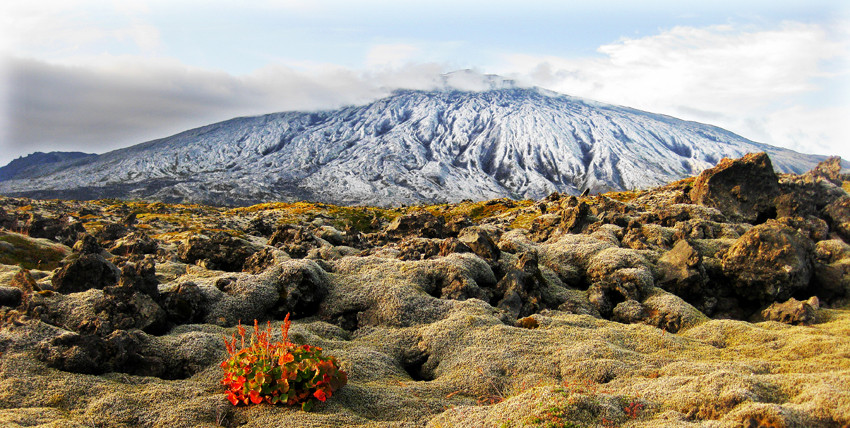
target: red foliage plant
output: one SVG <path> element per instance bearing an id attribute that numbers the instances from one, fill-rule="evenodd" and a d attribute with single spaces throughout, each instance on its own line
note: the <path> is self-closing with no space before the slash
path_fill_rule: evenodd
<path id="1" fill-rule="evenodd" d="M 236 334 L 224 342 L 230 357 L 220 364 L 225 373 L 221 383 L 227 388 L 226 393 L 228 399 L 233 405 L 266 403 L 273 404 L 283 403 L 290 405 L 301 403 L 303 410 L 309 411 L 317 400 L 323 402 L 336 391 L 347 383 L 347 373 L 341 370 L 333 357 L 323 357 L 321 347 L 305 345 L 296 346 L 288 341 L 288 332 L 291 324 L 288 313 L 281 328 L 282 337 L 279 342 L 274 343 L 270 341 L 272 330 L 269 322 L 266 330 L 260 331 L 256 319 L 254 323 L 254 333 L 247 348 L 245 342 L 245 328 L 239 323 L 238 330 L 241 340 L 238 350 Z"/>

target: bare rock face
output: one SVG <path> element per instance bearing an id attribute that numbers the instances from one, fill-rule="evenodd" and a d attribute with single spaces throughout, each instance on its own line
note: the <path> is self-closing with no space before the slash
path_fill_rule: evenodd
<path id="1" fill-rule="evenodd" d="M 198 286 L 192 282 L 184 282 L 173 288 L 162 293 L 162 306 L 167 314 L 169 321 L 176 324 L 198 322 L 202 321 L 206 312 L 205 307 L 207 299 Z"/>
<path id="2" fill-rule="evenodd" d="M 253 274 L 258 274 L 268 269 L 278 263 L 289 258 L 285 253 L 277 249 L 269 247 L 266 247 L 255 253 L 248 258 L 243 266 L 243 271 Z"/>
<path id="3" fill-rule="evenodd" d="M 820 305 L 818 297 L 813 297 L 806 301 L 799 301 L 792 298 L 782 303 L 774 303 L 761 312 L 761 316 L 766 320 L 776 321 L 794 325 L 810 325 L 816 323 L 817 313 Z"/>
<path id="4" fill-rule="evenodd" d="M 813 246 L 811 241 L 797 231 L 778 222 L 772 221 L 753 228 L 736 241 L 723 258 L 723 273 L 731 279 L 732 286 L 737 295 L 745 299 L 763 304 L 786 300 L 796 293 L 807 288 L 811 279 L 813 270 L 811 257 Z"/>
<path id="5" fill-rule="evenodd" d="M 224 233 L 217 233 L 211 237 L 198 236 L 190 238 L 185 242 L 181 243 L 178 250 L 178 258 L 185 263 L 194 263 L 198 262 L 208 269 L 236 272 L 241 271 L 246 260 L 257 250 L 247 242 Z"/>
<path id="6" fill-rule="evenodd" d="M 398 258 L 402 260 L 421 260 L 435 257 L 440 254 L 440 249 L 443 241 L 434 239 L 420 238 L 405 238 L 398 244 L 399 250 Z"/>
<path id="7" fill-rule="evenodd" d="M 134 262 L 126 262 L 121 268 L 121 276 L 119 282 L 119 286 L 128 288 L 145 294 L 155 299 L 159 297 L 158 287 L 159 281 L 156 277 L 155 261 L 152 256 L 148 256 L 143 259 L 138 260 Z"/>
<path id="8" fill-rule="evenodd" d="M 101 289 L 107 286 L 116 284 L 120 277 L 120 271 L 111 263 L 98 254 L 84 254 L 79 257 L 58 270 L 54 275 L 51 281 L 55 291 L 62 293 L 71 293 L 83 291 L 93 288 Z"/>
<path id="9" fill-rule="evenodd" d="M 749 154 L 739 159 L 724 158 L 718 165 L 702 172 L 696 179 L 690 192 L 690 198 L 694 203 L 715 208 L 733 220 L 739 220 L 751 223 L 760 223 L 775 216 L 774 200 L 780 193 L 778 180 L 768 155 L 763 153 Z"/>
<path id="10" fill-rule="evenodd" d="M 501 252 L 494 239 L 488 231 L 478 226 L 472 226 L 464 229 L 459 233 L 457 239 L 472 250 L 477 256 L 493 261 L 498 260 Z"/>
<path id="11" fill-rule="evenodd" d="M 711 298 L 713 293 L 708 292 L 707 287 L 708 278 L 705 268 L 702 263 L 702 256 L 687 240 L 679 240 L 674 247 L 660 258 L 656 266 L 660 277 L 656 284 L 660 287 L 681 297 L 704 311 L 708 309 L 705 304 L 706 298 Z"/>
<path id="12" fill-rule="evenodd" d="M 821 162 L 813 169 L 804 175 L 809 177 L 820 178 L 827 180 L 840 187 L 842 183 L 841 166 L 841 157 L 833 156 Z"/>
<path id="13" fill-rule="evenodd" d="M 313 249 L 320 247 L 319 240 L 306 228 L 301 226 L 285 224 L 277 227 L 266 244 L 272 246 L 279 248 L 284 251 L 292 258 L 304 258 Z"/>
<path id="14" fill-rule="evenodd" d="M 442 241 L 440 245 L 440 249 L 439 256 L 446 256 L 453 253 L 467 253 L 472 251 L 468 246 L 461 242 L 457 238 L 448 238 Z"/>
<path id="15" fill-rule="evenodd" d="M 525 317 L 538 312 L 548 306 L 553 306 L 553 302 L 544 295 L 545 284 L 540 273 L 537 256 L 533 251 L 520 254 L 515 267 L 508 270 L 505 275 L 496 285 L 497 295 L 501 296 L 495 306 L 506 311 L 515 318 Z"/>
<path id="16" fill-rule="evenodd" d="M 68 216 L 62 215 L 57 217 L 47 218 L 35 213 L 31 213 L 23 228 L 25 234 L 33 238 L 44 238 L 60 242 L 66 245 L 72 245 L 77 239 L 79 234 L 87 232 L 82 224 Z"/>
<path id="17" fill-rule="evenodd" d="M 109 250 L 112 254 L 121 255 L 128 255 L 135 254 L 139 255 L 144 254 L 156 254 L 158 247 L 158 243 L 142 231 L 135 231 L 115 241 Z"/>
<path id="18" fill-rule="evenodd" d="M 0 286 L 0 306 L 15 307 L 21 304 L 23 293 L 19 288 L 13 287 Z"/>
<path id="19" fill-rule="evenodd" d="M 99 254 L 102 250 L 97 240 L 94 236 L 87 234 L 82 234 L 79 240 L 75 243 L 73 247 L 73 251 L 82 254 Z"/>
<path id="20" fill-rule="evenodd" d="M 0 208 L 0 229 L 15 230 L 18 226 L 17 218 L 13 215 L 6 212 L 4 209 Z"/>
<path id="21" fill-rule="evenodd" d="M 328 281 L 323 270 L 314 262 L 306 260 L 303 261 L 293 261 L 282 264 L 282 269 L 277 279 L 279 296 L 278 303 L 274 313 L 282 319 L 286 313 L 290 313 L 293 319 L 305 317 L 313 315 L 319 310 L 319 306 L 328 294 Z"/>
<path id="22" fill-rule="evenodd" d="M 825 207 L 823 212 L 833 230 L 847 242 L 850 241 L 850 196 L 845 196 L 834 201 Z"/>
<path id="23" fill-rule="evenodd" d="M 839 239 L 817 241 L 814 252 L 814 264 L 813 293 L 822 298 L 829 299 L 850 295 L 850 245 Z"/>
<path id="24" fill-rule="evenodd" d="M 444 218 L 423 211 L 398 217 L 390 223 L 385 232 L 389 237 L 397 239 L 406 236 L 418 236 L 426 238 L 446 238 L 446 227 Z"/>

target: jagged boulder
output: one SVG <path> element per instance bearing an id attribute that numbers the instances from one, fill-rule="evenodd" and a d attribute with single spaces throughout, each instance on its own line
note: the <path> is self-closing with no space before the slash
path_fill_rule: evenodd
<path id="1" fill-rule="evenodd" d="M 388 236 L 395 239 L 399 239 L 406 236 L 417 236 L 427 238 L 446 238 L 446 226 L 445 221 L 442 217 L 436 216 L 426 211 L 422 211 L 396 217 L 388 226 L 385 231 Z"/>
<path id="2" fill-rule="evenodd" d="M 730 280 L 735 293 L 742 298 L 764 305 L 777 301 L 784 301 L 800 291 L 807 289 L 812 276 L 812 260 L 813 242 L 793 229 L 776 221 L 772 221 L 753 228 L 738 239 L 728 250 L 723 258 L 722 265 L 723 272 Z"/>
<path id="3" fill-rule="evenodd" d="M 781 303 L 775 302 L 761 312 L 762 318 L 769 321 L 776 321 L 788 324 L 797 325 L 809 325 L 814 324 L 817 320 L 817 312 L 820 307 L 819 299 L 815 296 L 805 301 L 799 301 L 793 298 Z"/>
<path id="4" fill-rule="evenodd" d="M 115 241 L 130 233 L 130 229 L 125 224 L 108 222 L 102 228 L 95 233 L 95 237 L 101 242 L 105 244 Z"/>
<path id="5" fill-rule="evenodd" d="M 284 252 L 275 248 L 269 247 L 265 247 L 252 255 L 246 260 L 242 271 L 254 274 L 258 274 L 283 261 L 290 259 L 288 255 Z"/>
<path id="6" fill-rule="evenodd" d="M 583 227 L 589 223 L 589 205 L 582 201 L 574 203 L 575 204 L 562 210 L 561 215 L 560 229 L 565 232 L 570 233 L 580 233 Z M 575 197 L 571 197 L 571 201 L 575 199 Z"/>
<path id="7" fill-rule="evenodd" d="M 472 251 L 467 245 L 459 241 L 457 238 L 452 237 L 450 238 L 444 239 L 440 245 L 439 254 L 441 256 L 446 256 L 453 253 L 468 253 Z"/>
<path id="8" fill-rule="evenodd" d="M 262 215 L 259 215 L 249 220 L 248 224 L 245 230 L 246 233 L 256 236 L 265 237 L 270 237 L 274 231 L 274 221 Z"/>
<path id="9" fill-rule="evenodd" d="M 633 223 L 623 237 L 622 242 L 623 246 L 633 249 L 640 250 L 647 250 L 647 249 L 659 251 L 669 250 L 673 246 L 676 232 L 673 228 L 661 226 L 656 224 L 643 224 Z"/>
<path id="10" fill-rule="evenodd" d="M 459 231 L 457 239 L 473 251 L 477 255 L 487 260 L 495 261 L 499 259 L 501 252 L 492 235 L 487 229 L 479 226 L 472 226 Z"/>
<path id="11" fill-rule="evenodd" d="M 813 294 L 827 300 L 846 296 L 850 296 L 850 245 L 839 239 L 817 241 L 814 252 L 814 263 Z"/>
<path id="12" fill-rule="evenodd" d="M 805 177 L 809 177 L 825 179 L 838 186 L 842 186 L 841 162 L 841 158 L 837 156 L 832 156 L 821 162 L 815 168 L 803 175 Z"/>
<path id="13" fill-rule="evenodd" d="M 845 242 L 850 242 L 850 196 L 845 195 L 842 197 L 835 200 L 824 208 L 823 213 L 830 225 L 831 229 L 835 231 Z"/>
<path id="14" fill-rule="evenodd" d="M 767 154 L 763 153 L 748 154 L 739 159 L 724 158 L 714 167 L 703 171 L 696 179 L 690 192 L 691 202 L 715 208 L 731 219 L 754 223 L 760 223 L 775 216 L 774 200 L 780 193 L 778 179 Z"/>
<path id="15" fill-rule="evenodd" d="M 17 217 L 13 215 L 8 213 L 0 206 L 0 229 L 13 230 L 18 229 L 18 224 Z"/>
<path id="16" fill-rule="evenodd" d="M 95 237 L 91 235 L 86 233 L 87 234 L 82 234 L 75 244 L 73 245 L 72 250 L 77 253 L 82 254 L 100 254 L 102 250 L 100 245 Z"/>
<path id="17" fill-rule="evenodd" d="M 402 239 L 398 244 L 398 248 L 399 252 L 397 258 L 401 260 L 421 260 L 435 257 L 439 255 L 443 241 L 438 239 L 420 238 L 411 237 Z"/>
<path id="18" fill-rule="evenodd" d="M 207 295 L 193 282 L 187 281 L 165 290 L 161 294 L 161 298 L 162 306 L 166 313 L 169 321 L 175 324 L 181 324 L 199 322 L 203 321 L 206 314 L 206 305 L 208 301 Z"/>
<path id="19" fill-rule="evenodd" d="M 135 231 L 115 241 L 109 250 L 112 254 L 127 256 L 128 255 L 156 254 L 159 247 L 157 241 L 148 236 L 144 231 Z"/>
<path id="20" fill-rule="evenodd" d="M 155 299 L 159 297 L 158 287 L 159 281 L 156 276 L 156 263 L 152 256 L 149 255 L 140 260 L 126 262 L 121 268 L 121 275 L 118 285 L 136 291 L 143 293 Z"/>
<path id="21" fill-rule="evenodd" d="M 62 243 L 71 246 L 77 239 L 79 234 L 87 232 L 81 222 L 79 222 L 66 215 L 50 218 L 46 218 L 36 213 L 30 213 L 24 225 L 23 230 L 25 234 L 33 238 L 43 238 Z"/>
<path id="22" fill-rule="evenodd" d="M 246 260 L 258 250 L 252 244 L 223 232 L 219 232 L 210 237 L 200 236 L 191 237 L 186 241 L 181 243 L 178 248 L 178 258 L 185 263 L 197 263 L 208 269 L 235 272 L 241 271 Z"/>
<path id="23" fill-rule="evenodd" d="M 687 240 L 679 240 L 674 247 L 660 258 L 656 265 L 659 278 L 656 285 L 694 304 L 704 312 L 710 311 L 710 303 L 714 297 L 715 291 L 707 287 L 708 279 L 705 268 L 702 263 L 702 255 Z"/>
<path id="24" fill-rule="evenodd" d="M 529 229 L 529 238 L 536 242 L 541 242 L 545 241 L 553 236 L 557 230 L 562 220 L 561 215 L 549 213 L 548 214 L 544 214 L 537 217 L 533 220 Z"/>
<path id="25" fill-rule="evenodd" d="M 266 244 L 272 246 L 279 248 L 284 251 L 292 258 L 305 258 L 310 251 L 321 246 L 321 244 L 316 236 L 312 234 L 309 230 L 301 226 L 286 224 L 277 227 Z"/>
<path id="26" fill-rule="evenodd" d="M 525 317 L 538 312 L 544 308 L 556 306 L 554 301 L 548 296 L 545 290 L 545 283 L 539 268 L 537 255 L 533 251 L 520 254 L 514 267 L 508 269 L 504 276 L 496 285 L 497 301 L 495 306 L 508 312 L 512 317 L 517 318 Z"/>
<path id="27" fill-rule="evenodd" d="M 301 318 L 313 315 L 318 311 L 319 306 L 328 294 L 328 281 L 325 271 L 317 264 L 309 260 L 298 261 L 295 260 L 281 264 L 281 270 L 277 278 L 279 298 L 273 314 L 282 319 L 288 312 L 293 319 Z"/>
<path id="28" fill-rule="evenodd" d="M 107 286 L 113 285 L 117 283 L 121 274 L 120 270 L 113 264 L 105 259 L 100 254 L 82 254 L 77 258 L 68 263 L 57 271 L 51 280 L 54 290 L 61 293 L 71 293 L 84 291 L 93 288 L 101 289 Z"/>

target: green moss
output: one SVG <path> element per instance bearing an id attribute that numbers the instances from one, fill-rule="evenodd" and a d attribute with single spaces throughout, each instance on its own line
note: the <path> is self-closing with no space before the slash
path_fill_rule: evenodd
<path id="1" fill-rule="evenodd" d="M 59 266 L 59 262 L 67 255 L 63 248 L 58 246 L 42 244 L 25 236 L 16 234 L 5 234 L 0 236 L 0 242 L 4 242 L 14 247 L 10 249 L 7 245 L 0 246 L 0 264 L 11 265 L 17 265 L 23 268 L 28 269 L 53 270 Z"/>

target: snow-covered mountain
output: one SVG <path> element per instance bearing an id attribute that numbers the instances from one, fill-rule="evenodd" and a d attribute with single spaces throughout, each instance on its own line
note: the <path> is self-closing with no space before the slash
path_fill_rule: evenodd
<path id="1" fill-rule="evenodd" d="M 26 176 L 13 175 L 0 182 L 0 194 L 81 199 L 108 197 L 137 198 L 229 204 L 248 204 L 262 201 L 303 199 L 344 204 L 391 205 L 422 202 L 443 202 L 501 197 L 538 198 L 554 191 L 574 193 L 646 188 L 695 174 L 726 157 L 738 157 L 749 152 L 767 151 L 778 171 L 804 172 L 823 158 L 757 143 L 713 126 L 557 94 L 538 89 L 502 88 L 480 92 L 403 90 L 370 104 L 320 112 L 289 112 L 233 119 L 97 156 L 70 159 L 52 164 L 40 174 L 29 167 Z"/>

